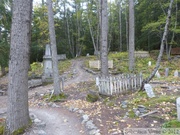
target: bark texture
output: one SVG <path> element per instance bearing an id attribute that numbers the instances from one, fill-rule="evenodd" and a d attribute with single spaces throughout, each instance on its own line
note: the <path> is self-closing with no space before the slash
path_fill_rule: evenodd
<path id="1" fill-rule="evenodd" d="M 48 22 L 49 26 L 50 40 L 51 47 L 52 53 L 53 69 L 53 80 L 54 84 L 53 82 L 54 86 L 54 95 L 56 95 L 60 94 L 61 90 L 60 89 L 59 72 L 58 67 L 57 50 L 56 43 L 55 28 L 54 23 L 54 16 L 52 6 L 52 0 L 47 0 L 48 12 Z"/>
<path id="2" fill-rule="evenodd" d="M 135 30 L 134 15 L 134 0 L 129 0 L 129 71 L 133 71 L 134 69 L 135 61 L 134 63 L 135 59 L 134 56 L 135 40 Z"/>
<path id="3" fill-rule="evenodd" d="M 12 134 L 12 133 L 20 128 L 27 126 L 29 122 L 28 98 L 28 79 L 29 57 L 29 49 L 31 34 L 31 20 L 32 4 L 32 0 L 14 0 L 13 3 L 13 14 L 12 18 L 11 35 L 10 59 L 9 64 L 9 74 L 8 95 L 8 101 L 7 112 L 6 129 L 5 134 L 8 135 Z"/>
<path id="4" fill-rule="evenodd" d="M 101 0 L 100 7 L 101 5 L 101 17 L 100 15 L 101 22 L 100 20 L 101 26 L 100 24 L 101 30 L 101 34 L 100 32 L 101 38 L 101 43 L 100 41 L 101 45 L 100 57 L 101 61 L 101 76 L 109 76 L 108 69 L 108 52 L 107 48 L 108 44 L 107 38 L 108 34 L 108 21 L 107 6 L 107 0 Z"/>

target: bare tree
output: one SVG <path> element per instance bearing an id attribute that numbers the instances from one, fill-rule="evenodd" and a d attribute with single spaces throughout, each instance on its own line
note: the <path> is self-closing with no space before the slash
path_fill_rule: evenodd
<path id="1" fill-rule="evenodd" d="M 107 38 L 108 34 L 108 21 L 107 6 L 107 0 L 100 0 L 101 11 L 100 20 L 101 18 L 100 23 L 101 23 L 100 26 L 100 33 L 101 39 L 99 40 L 101 40 L 100 44 L 101 43 L 100 51 L 101 67 L 101 76 L 107 76 L 109 75 L 108 70 L 108 52 L 107 48 L 108 44 Z"/>
<path id="2" fill-rule="evenodd" d="M 129 70 L 132 71 L 133 71 L 135 63 L 134 53 L 135 43 L 135 29 L 134 14 L 134 0 L 129 0 Z"/>
<path id="3" fill-rule="evenodd" d="M 167 14 L 166 22 L 163 35 L 161 42 L 160 50 L 159 53 L 156 63 L 156 65 L 153 71 L 148 78 L 147 78 L 143 81 L 141 91 L 143 88 L 145 83 L 148 83 L 154 76 L 158 69 L 160 65 L 161 59 L 163 55 L 164 50 L 164 46 L 166 43 L 168 32 L 168 28 L 170 23 L 171 13 L 172 6 L 173 2 L 173 0 L 171 0 L 170 3 L 168 11 L 168 16 Z"/>
<path id="4" fill-rule="evenodd" d="M 52 0 L 47 0 L 48 12 L 48 20 L 49 28 L 50 40 L 52 53 L 53 69 L 53 80 L 54 84 L 53 82 L 54 86 L 54 95 L 59 95 L 61 93 L 60 86 L 59 76 L 58 63 L 57 54 L 56 39 L 55 33 L 54 18 L 52 6 Z"/>
<path id="5" fill-rule="evenodd" d="M 8 81 L 9 79 L 8 88 L 8 100 L 7 113 L 6 128 L 5 135 L 9 135 L 20 128 L 25 127 L 28 125 L 30 118 L 29 120 L 28 99 L 28 79 L 29 57 L 29 48 L 31 36 L 31 22 L 32 4 L 32 0 L 14 0 L 13 3 L 13 14 L 12 18 L 11 35 L 10 51 L 9 70 L 9 76 Z"/>

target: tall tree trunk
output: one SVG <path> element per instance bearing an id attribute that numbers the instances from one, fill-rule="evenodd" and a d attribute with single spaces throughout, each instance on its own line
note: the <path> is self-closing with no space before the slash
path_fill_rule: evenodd
<path id="1" fill-rule="evenodd" d="M 2 39 L 2 32 L 0 27 L 0 42 Z"/>
<path id="2" fill-rule="evenodd" d="M 168 49 L 167 56 L 168 60 L 172 59 L 171 58 L 170 54 L 171 52 L 172 45 L 174 42 L 175 33 L 173 30 L 173 32 L 171 40 L 171 44 Z M 176 11 L 176 16 L 175 20 L 174 29 L 175 31 L 177 27 L 177 25 L 178 13 L 178 9 L 177 0 L 176 1 L 176 7 L 175 5 Z"/>
<path id="3" fill-rule="evenodd" d="M 127 7 L 128 3 L 127 5 L 128 1 L 127 3 L 128 0 L 126 0 L 125 7 L 125 14 L 126 28 L 126 40 L 127 52 L 129 49 L 129 29 L 128 20 Z"/>
<path id="4" fill-rule="evenodd" d="M 135 60 L 134 56 L 135 40 L 135 29 L 134 14 L 134 0 L 129 0 L 129 70 L 132 71 L 134 70 Z"/>
<path id="5" fill-rule="evenodd" d="M 108 40 L 107 42 L 108 32 L 108 21 L 107 6 L 107 0 L 101 0 L 101 22 L 100 20 L 101 24 L 101 49 L 100 53 L 101 65 L 101 76 L 109 76 L 108 69 L 108 57 L 107 48 L 108 42 L 107 44 Z"/>
<path id="6" fill-rule="evenodd" d="M 93 32 L 90 21 L 89 17 L 87 17 L 89 27 L 91 38 L 93 43 L 94 51 L 97 52 L 97 47 L 95 41 Z"/>
<path id="7" fill-rule="evenodd" d="M 122 11 L 121 2 L 123 1 L 119 0 L 118 4 L 119 2 L 118 7 L 119 5 L 119 50 L 121 53 L 122 49 Z"/>
<path id="8" fill-rule="evenodd" d="M 29 48 L 31 36 L 31 22 L 32 4 L 32 0 L 14 0 L 13 3 L 13 13 L 11 31 L 11 39 L 9 69 L 9 76 L 8 81 L 9 79 L 8 88 L 8 98 L 7 113 L 6 128 L 5 135 L 9 135 L 20 128 L 27 126 L 29 122 L 28 98 L 28 79 L 29 57 Z"/>
<path id="9" fill-rule="evenodd" d="M 52 53 L 53 69 L 53 79 L 54 91 L 54 95 L 59 95 L 61 93 L 60 86 L 59 75 L 58 64 L 57 53 L 56 40 L 55 31 L 54 18 L 52 6 L 52 0 L 47 0 L 48 12 L 48 18 L 49 30 L 50 38 Z"/>
<path id="10" fill-rule="evenodd" d="M 166 22 L 163 35 L 161 42 L 160 50 L 159 53 L 156 63 L 156 65 L 153 71 L 148 78 L 147 78 L 143 81 L 141 91 L 143 88 L 145 83 L 148 83 L 155 75 L 155 74 L 157 71 L 160 65 L 161 59 L 163 55 L 164 50 L 164 46 L 166 42 L 168 33 L 168 29 L 170 21 L 171 16 L 171 12 L 173 1 L 174 0 L 171 0 L 170 3 L 168 11 L 168 16 L 167 14 Z"/>

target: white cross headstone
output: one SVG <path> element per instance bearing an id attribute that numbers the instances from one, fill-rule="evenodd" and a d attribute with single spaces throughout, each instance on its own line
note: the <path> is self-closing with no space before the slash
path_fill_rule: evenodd
<path id="1" fill-rule="evenodd" d="M 160 78 L 161 76 L 158 70 L 157 71 L 155 75 L 157 78 Z"/>
<path id="2" fill-rule="evenodd" d="M 152 98 L 155 97 L 155 94 L 154 94 L 152 86 L 149 84 L 145 84 L 144 87 L 146 92 L 148 96 L 148 97 Z"/>
<path id="3" fill-rule="evenodd" d="M 180 120 L 180 98 L 179 96 L 176 100 L 177 113 L 177 118 L 179 122 Z"/>
<path id="4" fill-rule="evenodd" d="M 174 75 L 174 77 L 178 77 L 178 70 L 175 70 Z"/>
<path id="5" fill-rule="evenodd" d="M 151 61 L 149 61 L 148 64 L 149 68 L 151 65 Z"/>

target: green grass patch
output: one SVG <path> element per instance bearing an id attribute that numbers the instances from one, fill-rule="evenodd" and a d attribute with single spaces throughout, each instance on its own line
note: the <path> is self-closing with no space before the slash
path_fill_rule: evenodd
<path id="1" fill-rule="evenodd" d="M 155 106 L 158 104 L 163 103 L 161 102 L 166 102 L 175 103 L 176 99 L 176 97 L 174 96 L 162 95 L 164 96 L 155 97 L 148 100 L 149 101 L 142 103 L 146 106 L 152 106 L 150 107 Z"/>
<path id="2" fill-rule="evenodd" d="M 59 70 L 60 74 L 61 74 L 68 70 L 71 66 L 72 65 L 71 60 L 63 60 L 65 61 L 60 61 L 58 65 Z"/>
<path id="3" fill-rule="evenodd" d="M 180 121 L 176 120 L 170 120 L 172 121 L 165 122 L 162 126 L 162 128 L 180 128 Z"/>
<path id="4" fill-rule="evenodd" d="M 150 54 L 151 57 L 140 58 L 136 58 L 135 61 L 135 68 L 134 73 L 138 73 L 142 72 L 143 76 L 143 78 L 147 78 L 151 74 L 153 70 L 156 65 L 157 57 L 159 53 L 159 50 L 154 50 L 156 51 L 151 51 Z M 180 81 L 179 77 L 178 79 L 173 77 L 174 75 L 174 71 L 179 69 L 178 68 L 180 63 L 180 59 L 179 59 L 168 61 L 166 56 L 164 53 L 162 60 L 160 64 L 160 68 L 158 70 L 161 75 L 161 78 L 157 78 L 155 77 L 152 79 L 157 80 L 161 80 L 170 82 L 174 80 L 175 79 L 179 81 Z M 110 69 L 114 74 L 129 73 L 129 71 L 128 64 L 129 66 L 128 59 L 128 52 L 121 52 L 113 53 L 115 52 L 110 52 L 108 55 L 108 59 L 111 60 L 113 60 L 113 69 Z M 87 58 L 85 62 L 85 66 L 89 68 L 89 60 L 97 60 L 97 57 L 95 56 L 91 56 Z M 169 68 L 169 75 L 168 77 L 164 77 L 165 68 Z M 151 66 L 148 66 L 148 62 L 151 61 Z M 96 71 L 96 69 L 91 69 L 94 70 Z"/>
<path id="5" fill-rule="evenodd" d="M 94 102 L 98 101 L 99 100 L 99 96 L 94 94 L 89 94 L 91 93 L 87 94 L 86 100 L 89 102 L 93 103 Z"/>
<path id="6" fill-rule="evenodd" d="M 40 77 L 42 75 L 43 71 L 43 67 L 42 63 L 38 62 L 35 62 L 31 64 L 30 67 L 30 71 L 28 72 L 28 76 L 33 78 Z"/>
<path id="7" fill-rule="evenodd" d="M 55 102 L 61 102 L 65 100 L 65 98 L 66 100 L 68 96 L 63 93 L 58 94 L 60 95 L 53 95 L 50 99 L 50 101 Z"/>
<path id="8" fill-rule="evenodd" d="M 20 128 L 12 133 L 12 135 L 19 135 L 24 133 L 26 128 L 27 127 L 24 127 Z"/>
<path id="9" fill-rule="evenodd" d="M 133 111 L 134 110 L 131 110 L 127 113 L 129 113 L 128 117 L 129 115 L 129 118 L 133 118 L 137 117 Z"/>
<path id="10" fill-rule="evenodd" d="M 5 128 L 3 124 L 2 126 L 0 123 L 0 135 L 3 135 L 4 133 Z"/>

